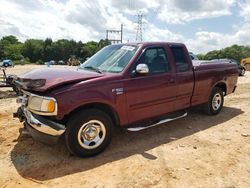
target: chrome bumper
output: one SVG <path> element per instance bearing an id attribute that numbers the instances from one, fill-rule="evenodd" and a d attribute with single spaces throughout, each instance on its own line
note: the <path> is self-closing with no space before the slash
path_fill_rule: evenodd
<path id="1" fill-rule="evenodd" d="M 20 122 L 24 122 L 24 128 L 27 129 L 30 134 L 33 138 L 35 140 L 37 140 L 46 144 L 52 145 L 56 144 L 59 139 L 66 129 L 64 125 L 50 120 L 47 118 L 43 116 L 34 114 L 29 111 L 23 106 L 18 108 L 17 112 L 13 114 L 13 116 L 19 118 Z"/>
<path id="2" fill-rule="evenodd" d="M 35 95 L 26 91 L 22 90 L 22 96 L 17 97 L 17 103 L 20 103 L 21 105 L 18 109 L 16 113 L 13 114 L 13 116 L 19 118 L 20 122 L 24 122 L 24 128 L 28 130 L 33 139 L 40 141 L 47 144 L 52 144 L 56 143 L 61 136 L 65 131 L 66 128 L 65 125 L 58 123 L 54 121 L 49 118 L 49 115 L 56 115 L 54 114 L 43 114 L 41 113 L 39 114 L 35 112 L 31 112 L 28 108 L 28 100 L 29 96 L 35 96 Z"/>
<path id="3" fill-rule="evenodd" d="M 65 131 L 65 126 L 63 125 L 49 120 L 41 117 L 39 118 L 35 117 L 31 112 L 26 109 L 23 109 L 24 114 L 26 118 L 27 123 L 33 128 L 42 133 L 53 136 L 61 136 Z"/>

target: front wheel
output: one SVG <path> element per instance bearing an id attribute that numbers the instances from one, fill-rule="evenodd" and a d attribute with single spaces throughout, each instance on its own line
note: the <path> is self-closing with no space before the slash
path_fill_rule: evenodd
<path id="1" fill-rule="evenodd" d="M 210 115 L 214 115 L 218 114 L 221 110 L 223 106 L 224 101 L 224 97 L 223 90 L 221 88 L 217 87 L 214 87 L 210 95 L 209 100 L 205 105 L 204 103 L 204 107 L 203 107 L 206 114 Z"/>
<path id="2" fill-rule="evenodd" d="M 104 112 L 97 109 L 89 109 L 87 110 L 83 110 L 76 113 L 71 117 L 67 124 L 65 135 L 65 139 L 66 145 L 68 149 L 71 153 L 76 155 L 80 157 L 88 157 L 93 156 L 101 152 L 107 147 L 111 140 L 113 123 L 109 116 Z"/>

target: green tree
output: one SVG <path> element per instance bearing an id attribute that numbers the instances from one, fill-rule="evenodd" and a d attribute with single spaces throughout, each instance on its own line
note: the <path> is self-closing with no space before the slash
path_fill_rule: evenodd
<path id="1" fill-rule="evenodd" d="M 78 57 L 82 62 L 88 57 L 90 57 L 98 51 L 111 43 L 107 40 L 102 39 L 98 42 L 92 41 L 86 43 L 82 43 L 81 41 L 77 42 L 73 40 L 61 39 L 54 42 L 49 38 L 44 39 L 46 40 L 28 39 L 23 43 L 19 42 L 17 38 L 12 35 L 8 36 L 4 36 L 0 41 L 0 59 L 9 58 L 13 60 L 18 60 L 21 58 L 28 58 L 32 62 L 36 62 L 40 60 L 45 61 L 55 60 L 56 61 L 62 60 L 67 61 L 69 57 L 74 56 Z"/>
<path id="2" fill-rule="evenodd" d="M 197 54 L 198 59 L 201 60 L 205 60 L 205 55 L 203 54 Z"/>
<path id="3" fill-rule="evenodd" d="M 53 42 L 52 39 L 48 38 L 47 37 L 43 43 L 43 56 L 42 60 L 44 61 L 48 61 L 52 59 L 53 59 L 53 53 L 52 46 Z"/>
<path id="4" fill-rule="evenodd" d="M 17 44 L 19 44 L 20 43 L 16 37 L 12 35 L 8 35 L 10 36 L 6 36 L 2 37 L 1 41 L 6 45 Z"/>
<path id="5" fill-rule="evenodd" d="M 99 43 L 98 43 L 94 41 L 89 41 L 91 42 L 88 42 L 84 44 L 83 45 L 81 49 L 81 54 L 80 54 L 82 59 L 85 60 L 90 57 L 94 54 L 99 50 Z"/>
<path id="6" fill-rule="evenodd" d="M 220 50 L 215 50 L 211 51 L 204 55 L 204 59 L 210 60 L 213 59 L 233 59 L 239 61 L 241 61 L 242 58 L 250 57 L 250 47 L 248 46 L 244 46 L 236 45 L 236 44 L 231 46 Z"/>
<path id="7" fill-rule="evenodd" d="M 53 59 L 57 61 L 60 60 L 68 61 L 66 60 L 72 55 L 76 55 L 78 49 L 77 44 L 74 40 L 70 40 L 70 41 L 65 39 L 61 39 L 53 43 L 52 45 Z"/>
<path id="8" fill-rule="evenodd" d="M 9 45 L 5 47 L 4 56 L 6 58 L 14 60 L 19 60 L 23 58 L 22 54 L 23 48 L 23 44 L 12 44 L 14 45 Z"/>
<path id="9" fill-rule="evenodd" d="M 220 51 L 216 50 L 212 50 L 214 51 L 211 51 L 206 54 L 204 59 L 209 60 L 215 59 L 219 59 L 220 57 Z"/>
<path id="10" fill-rule="evenodd" d="M 23 53 L 22 53 L 24 57 L 28 57 L 29 58 L 31 62 L 37 62 L 37 61 L 42 59 L 43 55 L 43 41 L 41 40 L 33 39 L 29 39 L 25 41 L 23 48 Z"/>
<path id="11" fill-rule="evenodd" d="M 106 46 L 111 44 L 107 39 L 103 40 L 102 38 L 99 42 L 98 46 L 99 50 Z"/>
<path id="12" fill-rule="evenodd" d="M 99 42 L 91 41 L 86 43 L 82 45 L 80 52 L 80 56 L 83 61 L 95 54 L 95 53 L 104 47 L 111 44 L 110 43 L 108 40 L 103 40 L 102 38 Z"/>
<path id="13" fill-rule="evenodd" d="M 16 60 L 20 58 L 21 53 L 20 51 L 22 47 L 21 44 L 15 36 L 11 35 L 7 36 L 4 36 L 0 41 L 0 59 L 3 59 L 10 58 L 14 60 Z"/>

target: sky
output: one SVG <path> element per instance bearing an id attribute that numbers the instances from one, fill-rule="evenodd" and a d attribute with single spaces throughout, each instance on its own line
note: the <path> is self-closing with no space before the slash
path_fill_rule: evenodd
<path id="1" fill-rule="evenodd" d="M 205 53 L 209 51 L 224 48 L 233 44 L 246 45 L 250 45 L 250 0 L 98 0 L 0 0 L 0 38 L 7 35 L 16 35 L 21 42 L 31 38 L 40 39 L 50 38 L 57 40 L 62 38 L 85 42 L 92 40 L 98 41 L 106 38 L 106 29 L 120 29 L 120 25 L 124 24 L 123 42 L 133 42 L 136 40 L 137 16 L 138 12 L 142 12 L 145 16 L 143 18 L 143 41 L 157 41 L 180 42 L 185 43 L 190 51 L 197 53 Z M 111 38 L 118 38 L 114 34 Z"/>

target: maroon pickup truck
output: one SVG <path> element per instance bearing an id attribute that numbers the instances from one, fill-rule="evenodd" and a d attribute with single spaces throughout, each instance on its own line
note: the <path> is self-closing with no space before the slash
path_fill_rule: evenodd
<path id="1" fill-rule="evenodd" d="M 16 101 L 22 104 L 14 115 L 24 122 L 24 128 L 31 134 L 34 139 L 51 144 L 56 143 L 59 138 L 63 136 L 67 147 L 71 153 L 83 157 L 95 155 L 105 149 L 110 142 L 113 128 L 115 126 L 120 126 L 133 132 L 186 116 L 186 109 L 198 105 L 202 105 L 205 112 L 210 115 L 217 115 L 223 107 L 224 96 L 235 91 L 238 77 L 237 65 L 226 62 L 192 62 L 188 52 L 184 44 L 176 43 L 158 42 L 160 43 L 137 43 L 110 45 L 101 50 L 76 69 L 55 69 L 47 68 L 34 70 L 18 77 L 14 81 L 21 94 Z"/>

